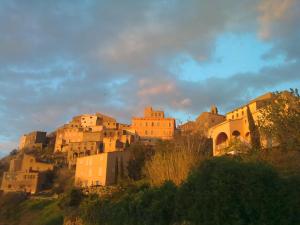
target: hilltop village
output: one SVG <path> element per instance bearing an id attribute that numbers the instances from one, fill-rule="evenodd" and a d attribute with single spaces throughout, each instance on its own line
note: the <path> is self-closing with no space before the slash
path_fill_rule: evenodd
<path id="1" fill-rule="evenodd" d="M 138 142 L 150 148 L 161 140 L 166 141 L 171 140 L 178 135 L 201 134 L 211 140 L 210 155 L 219 156 L 225 154 L 236 154 L 227 151 L 230 141 L 237 139 L 250 146 L 252 132 L 250 128 L 252 121 L 256 122 L 259 117 L 260 110 L 274 94 L 267 93 L 238 108 L 232 110 L 224 115 L 220 115 L 216 106 L 212 106 L 210 112 L 202 112 L 195 121 L 191 121 L 176 127 L 176 118 L 166 118 L 163 110 L 155 110 L 151 107 L 146 107 L 142 117 L 133 117 L 130 125 L 119 123 L 116 119 L 101 113 L 77 115 L 70 122 L 60 127 L 51 133 L 36 131 L 23 135 L 20 139 L 18 154 L 11 160 L 8 171 L 4 172 L 0 190 L 7 192 L 23 191 L 34 194 L 44 189 L 47 177 L 47 173 L 62 163 L 75 172 L 74 186 L 81 187 L 108 186 L 116 184 L 119 176 L 126 176 L 127 168 L 131 152 L 127 149 L 132 144 Z M 35 156 L 34 152 L 42 152 L 50 149 L 57 156 L 55 162 L 48 160 L 42 160 Z M 272 146 L 272 140 L 268 138 L 262 138 L 262 145 L 266 147 Z"/>

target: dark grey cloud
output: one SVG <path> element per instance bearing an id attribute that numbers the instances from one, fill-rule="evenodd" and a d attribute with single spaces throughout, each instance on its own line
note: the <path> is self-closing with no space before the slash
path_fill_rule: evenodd
<path id="1" fill-rule="evenodd" d="M 60 0 L 46 1 L 30 0 L 26 1 L 16 0 L 2 0 L 0 4 L 0 118 L 2 122 L 0 137 L 0 151 L 6 151 L 15 146 L 18 138 L 21 134 L 36 129 L 45 129 L 50 131 L 71 119 L 75 115 L 80 113 L 101 111 L 116 117 L 123 122 L 129 122 L 131 116 L 140 114 L 145 105 L 150 104 L 173 111 L 180 111 L 196 115 L 213 103 L 218 104 L 224 111 L 244 102 L 249 97 L 285 83 L 299 84 L 298 74 L 300 49 L 296 43 L 300 40 L 298 28 L 299 14 L 299 1 L 283 0 L 294 6 L 283 10 L 278 0 L 229 0 L 225 1 L 195 0 L 181 1 L 177 0 L 155 1 L 130 0 L 126 1 Z M 238 74 L 223 78 L 217 77 L 204 78 L 197 82 L 184 81 L 170 72 L 170 67 L 173 61 L 178 55 L 185 54 L 200 62 L 204 59 L 209 62 L 214 51 L 216 38 L 224 32 L 241 33 L 261 33 L 267 31 L 264 41 L 272 43 L 274 47 L 267 57 L 280 54 L 286 55 L 286 64 L 279 68 L 266 68 L 255 74 Z M 281 16 L 274 19 L 266 7 L 259 10 L 261 5 L 273 3 L 278 8 Z"/>

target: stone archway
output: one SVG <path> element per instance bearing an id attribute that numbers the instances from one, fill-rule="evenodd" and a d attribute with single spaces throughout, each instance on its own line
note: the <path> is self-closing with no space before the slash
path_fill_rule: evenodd
<path id="1" fill-rule="evenodd" d="M 237 130 L 235 130 L 232 132 L 232 136 L 236 138 L 240 137 L 241 133 Z"/>
<path id="2" fill-rule="evenodd" d="M 219 133 L 217 137 L 215 142 L 216 144 L 216 150 L 222 149 L 226 147 L 227 147 L 228 143 L 228 137 L 226 133 L 224 132 L 220 132 L 222 133 Z"/>

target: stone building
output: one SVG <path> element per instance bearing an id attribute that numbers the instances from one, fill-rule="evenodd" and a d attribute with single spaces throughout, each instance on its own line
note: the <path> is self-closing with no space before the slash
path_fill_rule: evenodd
<path id="1" fill-rule="evenodd" d="M 70 168 L 75 167 L 78 157 L 83 157 L 109 151 L 123 150 L 128 142 L 129 144 L 136 139 L 135 137 L 135 133 L 132 133 L 128 125 L 117 123 L 117 121 L 113 118 L 100 113 L 94 114 L 85 114 L 73 117 L 73 119 L 67 124 L 57 129 L 56 133 L 55 152 L 63 152 L 67 153 L 67 160 Z"/>
<path id="2" fill-rule="evenodd" d="M 226 120 L 210 128 L 209 132 L 209 136 L 213 139 L 213 155 L 215 156 L 224 154 L 229 153 L 226 150 L 230 143 L 230 141 L 238 139 L 246 144 L 250 144 L 250 139 L 251 135 L 249 127 L 248 113 L 251 113 L 250 117 L 251 116 L 255 122 L 258 120 L 260 113 L 260 109 L 265 106 L 267 101 L 272 97 L 271 92 L 261 96 L 251 101 L 247 104 L 238 108 L 237 108 L 230 112 L 226 113 Z M 272 140 L 268 138 L 264 138 L 261 140 L 264 147 L 269 147 L 272 145 Z"/>
<path id="3" fill-rule="evenodd" d="M 103 146 L 102 142 L 98 141 L 88 141 L 86 142 L 71 142 L 65 147 L 64 151 L 67 152 L 67 160 L 69 168 L 75 167 L 77 160 L 78 157 L 82 157 L 92 155 L 99 153 L 103 151 Z"/>
<path id="4" fill-rule="evenodd" d="M 113 137 L 105 137 L 103 140 L 103 147 L 105 152 L 122 151 L 124 148 L 125 147 L 125 143 L 122 143 L 117 136 Z"/>
<path id="5" fill-rule="evenodd" d="M 30 149 L 34 150 L 35 149 L 41 150 L 46 143 L 47 139 L 46 134 L 48 133 L 40 131 L 39 131 L 35 131 L 24 135 L 20 138 L 19 146 L 19 150 Z"/>
<path id="6" fill-rule="evenodd" d="M 146 107 L 144 111 L 144 117 L 133 117 L 132 120 L 132 129 L 136 131 L 136 134 L 140 137 L 142 141 L 154 141 L 158 139 L 169 140 L 167 139 L 172 139 L 174 135 L 176 127 L 176 123 L 174 118 L 166 118 L 163 111 L 157 111 L 152 109 L 152 107 Z"/>
<path id="7" fill-rule="evenodd" d="M 101 137 L 101 140 L 97 138 L 94 139 L 98 141 L 93 141 L 93 135 L 87 135 L 81 142 L 71 142 L 63 148 L 66 153 L 67 151 L 68 159 L 68 164 L 70 168 L 76 166 L 76 159 L 79 157 L 87 156 L 105 152 L 120 151 L 124 150 L 128 144 L 129 145 L 137 139 L 137 137 L 131 131 L 127 130 L 114 130 L 110 129 L 105 131 Z M 83 133 L 85 134 L 90 134 L 89 133 Z M 92 134 L 95 132 L 90 132 Z"/>
<path id="8" fill-rule="evenodd" d="M 108 136 L 112 134 L 113 135 L 116 130 L 119 130 L 119 123 L 113 118 L 100 113 L 94 114 L 85 114 L 73 117 L 71 121 L 58 129 L 57 130 L 55 146 L 55 152 L 66 152 L 68 148 L 65 147 L 73 142 L 85 142 L 89 141 L 94 142 L 102 142 L 104 136 Z"/>
<path id="9" fill-rule="evenodd" d="M 75 185 L 81 187 L 99 186 L 98 185 L 104 186 L 116 184 L 118 180 L 127 174 L 127 167 L 129 159 L 129 151 L 114 151 L 112 152 L 107 152 L 89 156 L 78 158 L 77 160 L 75 176 Z"/>
<path id="10" fill-rule="evenodd" d="M 213 105 L 210 112 L 204 112 L 199 115 L 196 119 L 195 121 L 189 121 L 186 123 L 180 126 L 180 130 L 183 135 L 187 135 L 193 133 L 197 133 L 201 132 L 202 133 L 206 136 L 208 136 L 208 133 L 209 129 L 215 125 L 220 123 L 226 120 L 226 118 L 224 115 L 220 115 L 216 106 L 214 105 Z"/>
<path id="11" fill-rule="evenodd" d="M 5 192 L 13 192 L 22 191 L 34 194 L 40 190 L 44 180 L 43 172 L 49 171 L 53 170 L 53 164 L 41 162 L 39 161 L 33 156 L 25 154 L 22 154 L 11 160 L 9 170 L 10 171 L 4 172 L 1 186 L 1 190 Z"/>

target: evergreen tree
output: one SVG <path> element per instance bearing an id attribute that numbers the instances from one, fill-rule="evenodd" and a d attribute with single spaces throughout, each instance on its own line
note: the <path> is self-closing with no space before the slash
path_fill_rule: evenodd
<path id="1" fill-rule="evenodd" d="M 253 149 L 257 149 L 256 150 L 261 148 L 260 135 L 258 127 L 257 127 L 253 118 L 252 112 L 250 110 L 249 106 L 247 106 L 247 115 L 249 128 L 250 134 L 250 142 Z"/>

